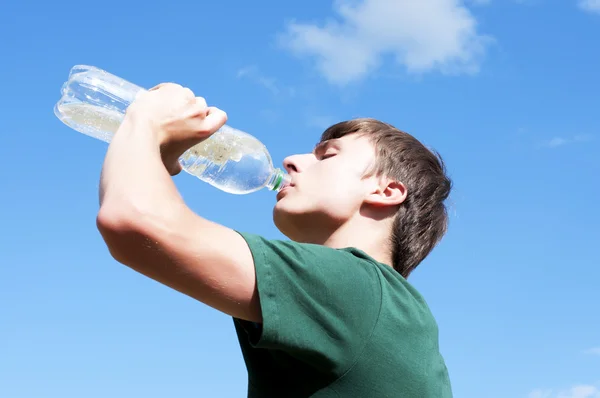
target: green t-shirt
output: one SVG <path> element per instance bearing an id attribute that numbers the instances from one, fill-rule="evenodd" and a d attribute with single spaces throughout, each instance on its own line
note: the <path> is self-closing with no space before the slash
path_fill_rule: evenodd
<path id="1" fill-rule="evenodd" d="M 285 398 L 302 397 L 325 398 L 341 397 L 358 398 L 450 398 L 452 394 L 447 369 L 439 350 L 437 325 L 424 299 L 400 274 L 357 249 L 332 249 L 324 246 L 266 239 L 256 235 L 240 233 L 246 239 L 254 258 L 263 321 L 262 326 L 234 318 L 235 327 L 248 372 L 248 398 Z"/>

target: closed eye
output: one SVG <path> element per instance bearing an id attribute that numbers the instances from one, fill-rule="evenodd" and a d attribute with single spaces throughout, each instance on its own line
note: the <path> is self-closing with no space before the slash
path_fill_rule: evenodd
<path id="1" fill-rule="evenodd" d="M 320 160 L 324 160 L 332 157 L 336 155 L 336 153 L 325 153 L 327 154 L 323 154 L 320 158 Z"/>

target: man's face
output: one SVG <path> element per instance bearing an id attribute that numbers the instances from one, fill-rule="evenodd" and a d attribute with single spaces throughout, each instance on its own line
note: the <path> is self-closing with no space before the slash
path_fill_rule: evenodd
<path id="1" fill-rule="evenodd" d="M 376 160 L 374 147 L 367 137 L 351 134 L 341 138 L 322 143 L 311 153 L 290 156 L 284 160 L 284 166 L 292 178 L 292 185 L 279 192 L 274 210 L 274 221 L 278 228 L 291 239 L 307 241 L 312 240 L 305 234 L 332 232 L 359 212 L 366 196 L 371 192 L 375 185 L 374 178 L 364 178 L 365 171 Z"/>

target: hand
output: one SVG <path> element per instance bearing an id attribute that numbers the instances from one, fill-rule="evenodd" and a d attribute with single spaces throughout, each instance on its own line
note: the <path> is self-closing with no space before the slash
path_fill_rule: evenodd
<path id="1" fill-rule="evenodd" d="M 128 109 L 126 117 L 131 120 L 137 125 L 146 125 L 156 137 L 160 146 L 161 154 L 165 166 L 171 175 L 176 175 L 182 170 L 178 161 L 179 157 L 188 149 L 207 138 L 224 125 L 228 119 L 225 112 L 215 107 L 208 107 L 204 98 L 195 96 L 191 89 L 172 83 L 164 83 L 156 86 L 138 96 Z"/>

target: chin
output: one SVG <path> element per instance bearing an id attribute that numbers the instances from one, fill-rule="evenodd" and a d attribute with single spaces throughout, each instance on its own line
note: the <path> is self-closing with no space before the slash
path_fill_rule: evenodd
<path id="1" fill-rule="evenodd" d="M 286 236 L 291 239 L 292 239 L 289 234 L 293 228 L 290 227 L 294 224 L 291 221 L 291 215 L 286 211 L 285 207 L 279 202 L 273 207 L 273 221 L 278 230 Z"/>
<path id="2" fill-rule="evenodd" d="M 298 209 L 295 211 L 285 204 L 280 201 L 275 206 L 273 210 L 273 220 L 275 225 L 281 233 L 290 239 L 296 241 L 301 241 L 302 229 L 301 226 L 306 218 L 306 214 Z"/>
<path id="3" fill-rule="evenodd" d="M 323 218 L 323 213 L 319 212 L 311 212 L 307 210 L 306 206 L 302 207 L 293 208 L 290 203 L 285 204 L 280 202 L 273 208 L 273 221 L 278 230 L 290 240 L 301 243 L 318 243 L 328 236 L 326 231 L 332 231 L 335 229 L 330 219 Z"/>

